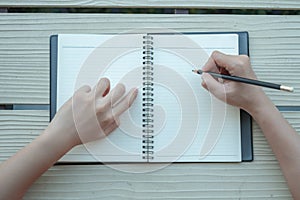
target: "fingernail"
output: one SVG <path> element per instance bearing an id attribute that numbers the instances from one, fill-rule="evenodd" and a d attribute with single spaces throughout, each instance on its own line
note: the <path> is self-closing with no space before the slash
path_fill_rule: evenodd
<path id="1" fill-rule="evenodd" d="M 104 84 L 107 85 L 108 81 L 108 79 L 106 78 L 101 78 L 100 80 L 100 84 Z"/>

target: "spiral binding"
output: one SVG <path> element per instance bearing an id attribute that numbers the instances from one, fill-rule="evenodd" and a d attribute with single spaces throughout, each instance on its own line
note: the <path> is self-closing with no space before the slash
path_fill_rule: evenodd
<path id="1" fill-rule="evenodd" d="M 154 116 L 153 111 L 153 105 L 154 107 L 153 100 L 154 102 L 153 95 L 153 59 L 153 37 L 149 35 L 145 35 L 147 36 L 143 36 L 143 89 L 142 87 L 143 92 L 142 105 L 143 109 L 142 110 L 143 134 L 142 147 L 143 159 L 147 159 L 148 161 L 154 158 L 153 155 L 154 153 L 153 148 L 154 150 L 154 145 L 153 135 L 154 131 L 153 118 Z"/>

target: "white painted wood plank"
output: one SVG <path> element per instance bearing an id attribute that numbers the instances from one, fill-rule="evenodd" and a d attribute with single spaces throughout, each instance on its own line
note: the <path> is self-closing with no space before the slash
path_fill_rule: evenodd
<path id="1" fill-rule="evenodd" d="M 94 8 L 193 8 L 216 9 L 216 8 L 223 9 L 274 9 L 278 10 L 282 9 L 299 10 L 300 8 L 300 2 L 296 0 L 255 0 L 251 1 L 247 0 L 203 0 L 199 1 L 195 0 L 142 0 L 144 1 L 136 0 L 129 1 L 117 0 L 92 0 L 88 1 L 84 0 L 63 0 L 59 1 L 55 0 L 16 0 L 12 1 L 8 0 L 2 0 L 0 4 L 1 7 L 69 7 L 75 7 L 79 8 L 83 7 Z"/>
<path id="2" fill-rule="evenodd" d="M 6 110 L 8 111 L 1 110 L 0 113 L 0 161 L 4 160 L 15 153 L 20 149 L 30 142 L 40 134 L 43 129 L 47 127 L 49 119 L 49 111 L 16 111 Z"/>
<path id="3" fill-rule="evenodd" d="M 65 33 L 118 33 L 138 28 L 153 27 L 167 28 L 181 32 L 210 31 L 248 31 L 250 36 L 250 51 L 252 63 L 259 79 L 272 82 L 293 86 L 295 90 L 294 94 L 272 90 L 266 90 L 271 99 L 278 105 L 300 105 L 300 81 L 298 81 L 300 74 L 300 16 L 256 16 L 234 15 L 137 15 L 105 14 L 0 14 L 0 104 L 5 103 L 32 103 L 49 104 L 49 38 L 50 34 Z"/>
<path id="4" fill-rule="evenodd" d="M 247 163 L 230 163 L 172 164 L 163 169 L 149 173 L 137 174 L 128 173 L 116 170 L 104 165 L 70 165 L 54 166 L 41 177 L 30 189 L 24 199 L 96 199 L 203 199 L 292 199 L 278 164 L 264 137 L 261 132 L 256 123 L 253 126 L 254 149 L 255 161 Z M 48 112 L 44 111 L 2 111 L 0 113 L 0 160 L 2 161 L 10 156 L 34 138 L 47 126 L 48 120 Z M 300 133 L 300 112 L 283 112 L 283 114 L 295 129 Z M 134 169 L 138 170 L 147 167 L 146 165 L 123 164 L 123 168 Z"/>
<path id="5" fill-rule="evenodd" d="M 31 187 L 24 199 L 109 199 L 272 199 L 291 199 L 291 197 L 281 173 L 276 164 L 267 164 L 243 163 L 241 164 L 230 164 L 226 165 L 216 164 L 174 164 L 156 172 L 145 174 L 129 174 L 113 170 L 104 166 L 57 166 L 52 168 Z M 136 168 L 142 168 L 144 165 L 140 165 Z"/>

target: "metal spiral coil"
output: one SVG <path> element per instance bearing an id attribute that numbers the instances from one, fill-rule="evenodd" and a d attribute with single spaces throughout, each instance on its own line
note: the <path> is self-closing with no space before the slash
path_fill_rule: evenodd
<path id="1" fill-rule="evenodd" d="M 153 85 L 153 79 L 154 81 L 153 74 L 153 37 L 149 35 L 145 35 L 147 36 L 143 36 L 143 63 L 142 61 L 143 66 L 142 79 L 143 83 L 142 84 L 143 95 L 142 102 L 142 128 L 143 126 L 142 134 L 143 132 L 142 147 L 143 159 L 146 159 L 148 161 L 153 159 L 154 150 L 154 143 L 153 136 L 154 132 L 153 117 L 154 117 L 153 108 L 154 104 L 153 103 L 154 99 L 153 98 L 154 95 L 153 90 L 154 90 Z"/>

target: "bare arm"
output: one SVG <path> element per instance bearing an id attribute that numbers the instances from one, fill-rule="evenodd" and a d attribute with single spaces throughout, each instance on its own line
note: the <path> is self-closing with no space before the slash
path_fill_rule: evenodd
<path id="1" fill-rule="evenodd" d="M 299 199 L 300 197 L 299 182 L 300 184 L 300 137 L 297 133 L 283 117 L 274 105 L 267 97 L 262 104 L 252 111 L 251 113 L 253 117 L 256 121 L 262 130 L 275 155 L 279 162 L 281 168 L 294 199 Z"/>
<path id="2" fill-rule="evenodd" d="M 58 112 L 55 117 L 43 133 L 31 143 L 21 150 L 15 155 L 0 165 L 0 200 L 6 200 L 21 199 L 27 190 L 38 177 L 40 176 L 68 151 L 75 146 L 79 144 L 103 138 L 117 128 L 119 124 L 118 119 L 121 114 L 130 107 L 137 95 L 137 90 L 133 89 L 125 95 L 125 87 L 119 83 L 110 93 L 110 85 L 109 80 L 104 78 L 100 80 L 98 84 L 91 90 L 89 86 L 84 86 L 77 91 L 72 98 L 67 101 Z M 97 124 L 89 123 L 95 119 Z"/>
<path id="3" fill-rule="evenodd" d="M 281 168 L 294 199 L 300 199 L 300 191 L 298 187 L 300 180 L 300 137 L 294 129 L 289 124 L 262 90 L 261 88 L 255 86 L 229 81 L 217 80 L 205 72 L 202 76 L 203 81 L 202 86 L 208 90 L 218 98 L 232 105 L 240 107 L 250 113 L 262 130 L 275 155 L 279 162 Z M 257 78 L 251 67 L 250 61 L 247 56 L 238 56 L 226 55 L 219 52 L 214 52 L 206 64 L 203 68 L 203 71 L 211 71 L 224 73 L 228 73 L 232 75 L 255 79 Z"/>

